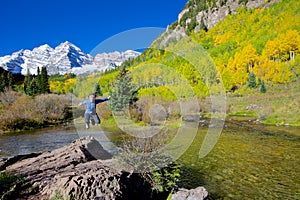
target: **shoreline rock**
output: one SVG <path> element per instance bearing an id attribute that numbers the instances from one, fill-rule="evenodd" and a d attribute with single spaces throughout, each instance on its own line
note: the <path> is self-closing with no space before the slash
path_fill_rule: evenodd
<path id="1" fill-rule="evenodd" d="M 20 175 L 30 182 L 32 186 L 38 188 L 38 193 L 28 198 L 29 199 L 49 199 L 57 194 L 58 192 L 66 199 L 73 195 L 80 199 L 93 199 L 103 196 L 107 199 L 117 199 L 121 192 L 117 180 L 121 173 L 107 167 L 103 163 L 104 160 L 111 159 L 111 155 L 103 149 L 101 145 L 92 137 L 86 137 L 77 140 L 66 146 L 49 152 L 30 156 L 24 160 L 22 155 L 8 160 L 0 167 L 15 175 Z M 103 160 L 97 160 L 94 155 L 95 155 Z"/>
<path id="2" fill-rule="evenodd" d="M 0 166 L 0 170 L 24 177 L 28 181 L 31 186 L 31 191 L 23 192 L 19 199 L 27 199 L 31 200 L 40 199 L 50 199 L 59 193 L 64 199 L 72 198 L 81 200 L 90 199 L 103 199 L 108 200 L 117 199 L 167 199 L 168 193 L 162 193 L 154 192 L 149 184 L 138 174 L 121 171 L 108 166 L 117 165 L 117 161 L 113 159 L 111 155 L 106 151 L 103 148 L 95 138 L 88 136 L 74 141 L 70 144 L 58 149 L 52 151 L 39 154 L 32 154 L 25 156 L 17 156 L 6 160 Z M 182 199 L 182 191 L 179 191 L 178 195 L 174 194 L 173 199 Z M 197 199 L 203 199 L 204 193 Z M 199 194 L 191 190 L 191 194 Z M 189 190 L 183 190 L 186 192 Z M 189 194 L 186 199 L 190 196 Z"/>

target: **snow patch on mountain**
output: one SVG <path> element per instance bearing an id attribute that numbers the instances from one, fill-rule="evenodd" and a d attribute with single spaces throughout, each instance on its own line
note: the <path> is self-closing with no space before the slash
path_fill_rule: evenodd
<path id="1" fill-rule="evenodd" d="M 0 67 L 4 68 L 4 69 L 16 74 L 21 74 L 25 75 L 29 73 L 33 74 L 37 74 L 37 68 L 39 67 L 46 66 L 49 74 L 64 74 L 68 73 L 83 74 L 87 74 L 94 73 L 102 71 L 110 70 L 122 64 L 126 60 L 137 57 L 140 53 L 135 51 L 129 50 L 125 52 L 121 52 L 103 53 L 96 55 L 94 59 L 91 55 L 85 53 L 79 48 L 73 44 L 68 41 L 60 44 L 56 47 L 54 49 L 47 44 L 42 45 L 31 50 L 21 50 L 10 55 L 5 56 L 0 58 Z"/>

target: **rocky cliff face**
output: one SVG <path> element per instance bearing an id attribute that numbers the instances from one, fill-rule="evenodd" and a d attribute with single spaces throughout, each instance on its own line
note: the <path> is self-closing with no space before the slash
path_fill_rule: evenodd
<path id="1" fill-rule="evenodd" d="M 265 8 L 275 2 L 277 2 L 280 0 L 272 0 L 267 2 L 264 0 L 219 0 L 214 3 L 214 1 L 201 1 L 189 0 L 185 7 L 182 11 L 178 16 L 178 20 L 168 27 L 166 32 L 159 37 L 154 44 L 157 43 L 163 46 L 167 45 L 170 42 L 186 36 L 192 32 L 198 33 L 202 29 L 207 30 L 215 26 L 218 22 L 222 20 L 229 14 L 235 14 L 239 8 L 244 7 L 251 9 L 261 7 Z"/>

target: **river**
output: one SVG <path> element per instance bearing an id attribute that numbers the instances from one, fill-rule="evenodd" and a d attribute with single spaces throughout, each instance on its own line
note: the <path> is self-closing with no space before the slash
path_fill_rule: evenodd
<path id="1" fill-rule="evenodd" d="M 200 160 L 198 156 L 200 147 L 207 131 L 207 128 L 200 127 L 191 147 L 180 157 L 179 162 L 182 165 L 183 171 L 180 184 L 186 188 L 194 188 L 200 185 L 206 187 L 209 192 L 209 199 L 300 199 L 300 127 L 283 127 L 256 125 L 251 122 L 242 122 L 228 121 L 225 126 L 219 139 L 213 150 L 205 157 Z M 35 152 L 49 151 L 65 145 L 78 138 L 83 135 L 78 134 L 75 128 L 51 128 L 41 130 L 18 133 L 14 133 L 0 136 L 0 158 Z M 108 135 L 112 133 L 107 132 Z"/>
<path id="2" fill-rule="evenodd" d="M 210 199 L 300 199 L 300 127 L 282 127 L 258 125 L 247 122 L 226 122 L 226 125 L 214 149 L 205 157 L 201 159 L 198 158 L 199 147 L 200 147 L 207 129 L 200 129 L 193 143 L 185 154 L 180 158 L 180 162 L 183 163 L 184 169 L 182 179 L 182 183 L 184 187 L 192 188 L 201 185 L 205 186 L 210 193 Z"/>

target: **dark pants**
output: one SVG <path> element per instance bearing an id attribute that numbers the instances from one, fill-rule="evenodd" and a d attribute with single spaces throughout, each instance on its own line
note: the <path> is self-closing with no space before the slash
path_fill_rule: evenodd
<path id="1" fill-rule="evenodd" d="M 90 119 L 91 117 L 91 121 L 93 125 L 96 124 L 100 124 L 100 120 L 97 114 L 93 114 L 85 113 L 84 115 L 85 121 L 88 125 L 90 123 Z"/>

